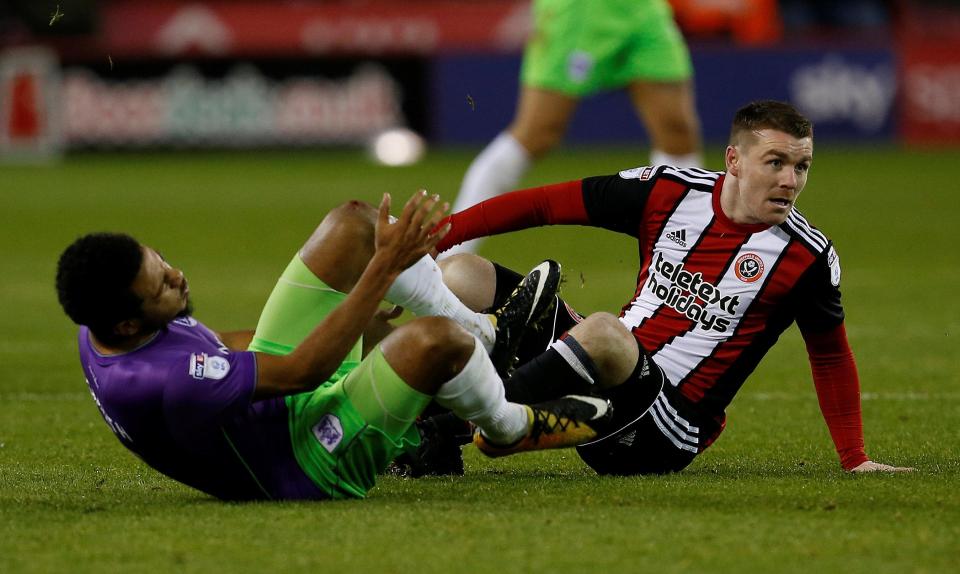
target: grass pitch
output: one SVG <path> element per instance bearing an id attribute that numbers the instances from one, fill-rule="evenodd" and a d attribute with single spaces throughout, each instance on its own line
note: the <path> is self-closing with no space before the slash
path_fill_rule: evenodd
<path id="1" fill-rule="evenodd" d="M 53 167 L 0 167 L 2 279 L 0 292 L 0 572 L 225 571 L 431 572 L 947 572 L 960 565 L 960 496 L 957 492 L 960 408 L 957 341 L 960 336 L 960 258 L 956 251 L 960 210 L 954 174 L 960 151 L 912 152 L 895 149 L 870 150 L 819 145 L 809 184 L 799 203 L 806 216 L 834 239 L 841 257 L 848 332 L 860 366 L 868 453 L 880 461 L 919 468 L 911 475 L 852 476 L 842 473 L 816 402 L 802 341 L 793 329 L 770 354 L 729 409 L 728 429 L 717 443 L 680 475 L 652 478 L 598 478 L 570 452 L 535 453 L 489 462 L 468 446 L 465 478 L 413 480 L 385 476 L 367 501 L 223 504 L 152 472 L 122 448 L 106 428 L 86 390 L 77 361 L 74 327 L 60 312 L 52 285 L 56 258 L 70 240 L 90 230 L 125 230 L 157 248 L 188 275 L 199 318 L 216 329 L 252 328 L 277 275 L 326 210 L 350 197 L 375 202 L 388 190 L 398 205 L 419 186 L 452 198 L 472 155 L 465 152 L 434 153 L 422 164 L 405 169 L 376 167 L 354 152 L 119 155 L 77 155 Z M 633 291 L 637 264 L 634 241 L 604 231 L 552 227 L 491 239 L 483 253 L 517 269 L 527 269 L 547 255 L 566 266 L 565 295 L 580 311 L 617 310 Z M 617 171 L 645 162 L 645 152 L 609 150 L 563 150 L 536 167 L 526 182 L 531 185 Z"/>

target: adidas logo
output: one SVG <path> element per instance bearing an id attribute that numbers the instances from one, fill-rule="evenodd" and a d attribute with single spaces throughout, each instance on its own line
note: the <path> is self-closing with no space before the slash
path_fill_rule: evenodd
<path id="1" fill-rule="evenodd" d="M 666 234 L 666 238 L 676 243 L 682 247 L 687 247 L 686 240 L 686 234 L 685 229 L 679 229 Z"/>
<path id="2" fill-rule="evenodd" d="M 635 441 L 636 437 L 636 430 L 631 430 L 630 432 L 623 435 L 617 439 L 617 443 L 621 444 L 628 447 L 631 447 Z"/>
<path id="3" fill-rule="evenodd" d="M 644 378 L 650 375 L 650 366 L 647 357 L 643 354 L 643 363 L 641 369 L 640 378 Z"/>

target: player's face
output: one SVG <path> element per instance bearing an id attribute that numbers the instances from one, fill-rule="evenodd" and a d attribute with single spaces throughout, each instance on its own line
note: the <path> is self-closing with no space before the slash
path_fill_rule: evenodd
<path id="1" fill-rule="evenodd" d="M 184 315 L 189 309 L 189 291 L 188 284 L 181 270 L 173 268 L 154 250 L 142 245 L 143 260 L 138 274 L 131 287 L 134 293 L 142 299 L 143 322 L 145 329 L 159 328 L 175 318 Z"/>
<path id="2" fill-rule="evenodd" d="M 736 223 L 778 225 L 784 222 L 805 185 L 812 160 L 813 146 L 811 137 L 798 138 L 777 130 L 765 129 L 741 135 L 741 140 L 737 145 L 728 147 L 726 155 L 727 171 L 738 178 L 737 192 L 730 205 L 732 213 L 727 214 Z"/>

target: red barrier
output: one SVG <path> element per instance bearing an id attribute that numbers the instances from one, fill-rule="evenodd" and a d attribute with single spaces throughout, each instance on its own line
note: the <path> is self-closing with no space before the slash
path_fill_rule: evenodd
<path id="1" fill-rule="evenodd" d="M 65 59 L 86 59 L 199 56 L 232 58 L 253 57 L 290 57 L 339 54 L 359 55 L 430 54 L 461 51 L 514 52 L 521 49 L 529 30 L 529 3 L 522 0 L 494 0 L 456 4 L 439 0 L 411 2 L 376 1 L 340 3 L 294 3 L 212 0 L 200 3 L 177 0 L 146 2 L 139 0 L 119 0 L 102 5 L 99 37 L 60 42 L 61 54 Z"/>
<path id="2" fill-rule="evenodd" d="M 59 70 L 55 55 L 46 49 L 34 47 L 0 51 L 0 159 L 16 158 L 30 161 L 54 157 L 58 154 L 62 146 L 58 112 L 60 83 Z"/>
<path id="3" fill-rule="evenodd" d="M 41 122 L 42 107 L 37 78 L 34 74 L 20 72 L 10 80 L 10 109 L 7 130 L 11 141 L 15 143 L 26 140 L 34 140 L 39 137 L 42 129 Z"/>
<path id="4" fill-rule="evenodd" d="M 949 43 L 925 43 L 917 41 L 906 42 L 902 50 L 901 85 L 902 89 L 901 110 L 901 131 L 906 142 L 917 144 L 960 143 L 960 40 Z"/>
<path id="5" fill-rule="evenodd" d="M 913 3 L 904 3 L 900 24 L 900 89 L 901 135 L 906 142 L 914 144 L 960 144 L 960 9 L 946 5 Z"/>

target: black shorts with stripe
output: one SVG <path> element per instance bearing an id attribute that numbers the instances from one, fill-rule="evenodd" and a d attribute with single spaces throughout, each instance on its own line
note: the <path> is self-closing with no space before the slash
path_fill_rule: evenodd
<path id="1" fill-rule="evenodd" d="M 693 461 L 697 453 L 679 449 L 670 442 L 659 429 L 649 410 L 643 417 L 619 433 L 602 441 L 577 448 L 577 452 L 583 461 L 600 475 L 619 475 L 623 476 L 636 475 L 664 474 L 681 471 Z"/>
<path id="2" fill-rule="evenodd" d="M 577 448 L 580 457 L 599 474 L 622 475 L 662 474 L 680 471 L 690 464 L 701 450 L 700 445 L 701 428 L 689 422 L 694 419 L 687 409 L 679 409 L 673 405 L 682 402 L 676 398 L 671 401 L 666 397 L 676 394 L 669 386 L 660 392 L 653 404 L 641 418 L 621 431 L 592 444 Z"/>

